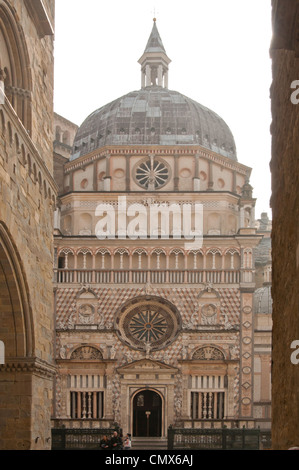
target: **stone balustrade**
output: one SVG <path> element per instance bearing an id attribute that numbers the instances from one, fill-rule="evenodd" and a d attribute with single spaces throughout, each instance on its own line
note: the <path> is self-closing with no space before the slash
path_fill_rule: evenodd
<path id="1" fill-rule="evenodd" d="M 252 272 L 248 270 L 162 270 L 141 270 L 143 269 L 127 270 L 123 269 L 113 270 L 75 269 L 54 269 L 54 282 L 58 284 L 151 284 L 163 284 L 167 283 L 174 284 L 198 284 L 202 283 L 223 284 L 238 284 L 241 282 L 252 282 Z"/>

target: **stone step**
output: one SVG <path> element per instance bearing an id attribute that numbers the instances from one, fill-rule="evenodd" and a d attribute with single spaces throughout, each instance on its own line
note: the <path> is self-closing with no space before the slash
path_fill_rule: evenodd
<path id="1" fill-rule="evenodd" d="M 132 450 L 167 450 L 167 438 L 163 438 L 159 437 L 158 438 L 152 437 L 139 437 L 141 438 L 134 437 L 136 438 L 132 438 Z"/>

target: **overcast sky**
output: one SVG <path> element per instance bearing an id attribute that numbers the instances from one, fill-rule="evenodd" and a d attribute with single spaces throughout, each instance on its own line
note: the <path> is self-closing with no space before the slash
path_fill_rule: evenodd
<path id="1" fill-rule="evenodd" d="M 167 53 L 171 60 L 169 75 L 169 88 L 177 91 L 211 109 L 221 116 L 229 126 L 235 138 L 238 161 L 252 168 L 251 184 L 254 188 L 254 196 L 257 200 L 256 217 L 260 217 L 261 212 L 267 212 L 270 216 L 269 202 L 271 194 L 271 177 L 269 167 L 271 156 L 271 138 L 270 134 L 271 110 L 269 91 L 271 84 L 271 63 L 269 52 L 272 33 L 271 28 L 271 0 L 180 0 L 108 0 L 56 0 L 55 69 L 55 85 L 54 108 L 56 112 L 79 126 L 93 111 L 117 98 L 141 87 L 141 77 L 140 66 L 137 62 L 144 50 L 152 28 L 154 15 L 157 19 L 157 26 Z"/>

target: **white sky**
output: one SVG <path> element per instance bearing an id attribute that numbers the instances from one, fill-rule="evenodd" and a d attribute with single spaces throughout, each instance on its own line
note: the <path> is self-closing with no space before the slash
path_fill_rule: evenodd
<path id="1" fill-rule="evenodd" d="M 272 79 L 269 51 L 272 33 L 271 28 L 271 0 L 173 0 L 56 0 L 55 71 L 55 85 L 54 108 L 56 112 L 79 126 L 91 112 L 117 98 L 141 87 L 141 77 L 140 66 L 137 62 L 144 50 L 153 25 L 153 16 L 157 17 L 157 26 L 166 51 L 171 60 L 169 75 L 169 88 L 177 91 L 211 109 L 221 116 L 229 126 L 235 138 L 239 162 L 252 168 L 251 184 L 254 188 L 254 196 L 257 200 L 256 218 L 260 217 L 262 211 L 270 215 L 269 202 L 271 194 L 271 177 L 269 167 L 271 156 L 271 140 L 270 131 L 271 117 L 270 88 Z"/>

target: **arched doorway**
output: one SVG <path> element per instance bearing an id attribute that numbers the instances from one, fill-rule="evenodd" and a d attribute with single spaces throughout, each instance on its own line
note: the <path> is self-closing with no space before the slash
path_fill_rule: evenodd
<path id="1" fill-rule="evenodd" d="M 0 339 L 4 341 L 5 345 L 5 351 L 7 359 L 11 357 L 20 358 L 31 357 L 33 353 L 33 326 L 29 298 L 28 288 L 18 252 L 7 229 L 1 221 L 0 224 L 0 306 L 3 306 L 0 310 Z"/>
<path id="2" fill-rule="evenodd" d="M 0 437 L 2 449 L 17 450 L 29 450 L 31 446 L 32 420 L 22 420 L 22 416 L 32 416 L 32 405 L 33 395 L 32 374 L 30 370 L 34 347 L 31 311 L 29 305 L 29 296 L 25 279 L 17 250 L 13 243 L 12 238 L 0 220 L 0 338 L 2 345 L 2 352 L 0 376 L 1 400 L 6 406 L 0 408 Z M 31 362 L 28 368 L 27 360 Z M 18 363 L 18 368 L 14 366 Z"/>
<path id="3" fill-rule="evenodd" d="M 138 437 L 160 437 L 162 430 L 162 400 L 160 395 L 156 392 L 152 390 L 142 390 L 136 394 L 133 400 L 133 436 Z"/>

